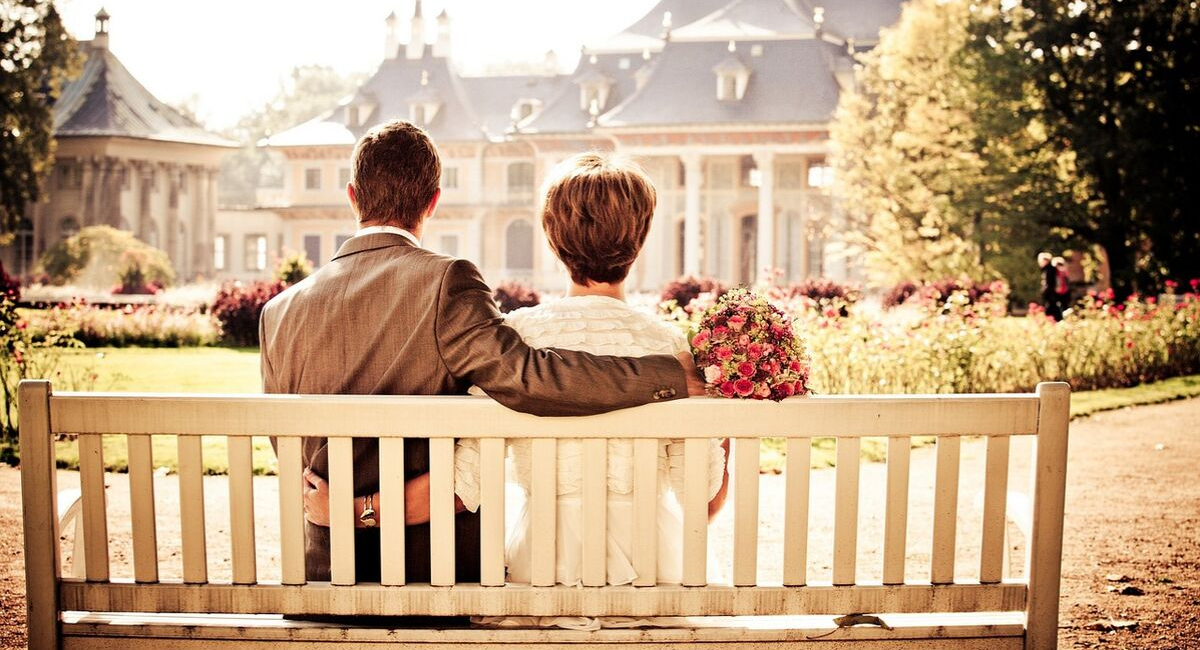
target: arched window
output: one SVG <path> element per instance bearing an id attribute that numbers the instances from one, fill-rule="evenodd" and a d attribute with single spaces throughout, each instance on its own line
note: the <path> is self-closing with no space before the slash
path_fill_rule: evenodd
<path id="1" fill-rule="evenodd" d="M 79 232 L 80 228 L 78 220 L 72 216 L 64 216 L 59 223 L 59 231 L 60 239 L 66 239 L 74 235 Z"/>
<path id="2" fill-rule="evenodd" d="M 505 233 L 505 266 L 508 271 L 533 271 L 533 225 L 525 219 L 518 219 L 511 222 L 507 227 Z"/>

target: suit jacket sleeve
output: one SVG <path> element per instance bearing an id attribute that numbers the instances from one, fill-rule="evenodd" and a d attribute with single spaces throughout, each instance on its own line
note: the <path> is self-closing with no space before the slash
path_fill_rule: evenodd
<path id="1" fill-rule="evenodd" d="M 505 325 L 488 287 L 474 265 L 464 260 L 456 260 L 446 269 L 438 297 L 436 331 L 439 352 L 448 370 L 457 380 L 478 385 L 493 398 L 512 409 L 538 415 L 587 415 L 659 401 L 687 397 L 686 378 L 678 361 L 668 354 L 633 358 L 596 356 L 580 352 L 529 348 L 515 330 Z"/>

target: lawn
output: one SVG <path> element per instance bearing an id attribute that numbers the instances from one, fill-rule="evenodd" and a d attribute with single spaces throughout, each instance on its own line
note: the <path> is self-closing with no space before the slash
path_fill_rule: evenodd
<path id="1" fill-rule="evenodd" d="M 260 390 L 258 349 L 206 348 L 104 348 L 71 351 L 64 360 L 64 376 L 83 379 L 90 390 L 134 392 L 243 393 L 255 393 Z M 1200 375 L 1191 375 L 1125 389 L 1113 389 L 1075 393 L 1072 397 L 1072 415 L 1076 417 L 1127 406 L 1160 402 L 1200 395 Z M 224 438 L 204 438 L 204 461 L 206 473 L 222 474 L 228 469 Z M 111 471 L 125 471 L 127 464 L 125 436 L 109 436 L 104 441 L 104 463 Z M 173 472 L 176 467 L 176 442 L 174 436 L 154 436 L 153 453 L 155 466 Z M 778 471 L 784 467 L 784 445 L 782 439 L 765 439 L 761 445 L 763 471 Z M 256 438 L 254 444 L 255 473 L 274 474 L 275 459 L 266 438 Z M 812 462 L 814 467 L 832 466 L 835 456 L 834 439 L 818 439 L 813 442 Z M 58 444 L 58 462 L 61 467 L 75 468 L 79 465 L 75 441 L 63 441 Z M 886 455 L 886 440 L 866 438 L 863 445 L 863 459 L 882 461 Z M 930 444 L 931 438 L 914 438 L 914 445 Z"/>

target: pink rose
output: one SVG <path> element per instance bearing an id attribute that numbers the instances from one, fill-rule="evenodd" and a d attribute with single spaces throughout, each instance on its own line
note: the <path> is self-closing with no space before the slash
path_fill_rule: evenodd
<path id="1" fill-rule="evenodd" d="M 754 383 L 747 379 L 740 379 L 735 382 L 733 387 L 737 394 L 742 397 L 750 397 L 754 392 L 755 388 Z"/>
<path id="2" fill-rule="evenodd" d="M 723 373 L 720 367 L 713 365 L 709 365 L 704 370 L 706 382 L 710 384 L 715 384 L 723 378 Z"/>
<path id="3" fill-rule="evenodd" d="M 724 338 L 729 334 L 729 330 L 726 326 L 722 325 L 718 325 L 711 331 L 714 337 L 719 340 Z"/>
<path id="4" fill-rule="evenodd" d="M 745 347 L 749 346 L 751 342 L 750 336 L 744 334 L 739 337 L 738 342 L 739 346 Z"/>
<path id="5" fill-rule="evenodd" d="M 726 346 L 721 346 L 715 349 L 715 353 L 718 359 L 722 361 L 727 361 L 733 357 L 733 350 Z"/>
<path id="6" fill-rule="evenodd" d="M 785 382 L 777 386 L 785 396 L 791 396 L 795 394 L 795 385 L 791 382 Z"/>
<path id="7" fill-rule="evenodd" d="M 755 391 L 755 396 L 761 398 L 769 397 L 771 392 L 770 387 L 765 383 L 761 383 L 756 386 Z"/>
<path id="8" fill-rule="evenodd" d="M 729 327 L 735 331 L 740 331 L 746 323 L 745 317 L 739 315 L 735 315 L 730 317 L 727 322 Z"/>
<path id="9" fill-rule="evenodd" d="M 729 397 L 733 397 L 736 392 L 736 388 L 733 382 L 729 381 L 725 381 L 720 387 L 720 391 L 724 396 Z"/>
<path id="10" fill-rule="evenodd" d="M 702 330 L 697 333 L 693 339 L 692 344 L 695 348 L 702 349 L 711 336 L 709 330 Z"/>
<path id="11" fill-rule="evenodd" d="M 747 355 L 752 360 L 756 360 L 762 357 L 764 353 L 764 345 L 757 343 L 752 343 L 748 348 Z"/>
<path id="12" fill-rule="evenodd" d="M 792 360 L 789 365 L 789 369 L 794 372 L 799 372 L 802 370 L 802 366 L 799 361 Z"/>
<path id="13" fill-rule="evenodd" d="M 737 369 L 738 374 L 743 377 L 752 377 L 755 372 L 755 365 L 748 361 L 738 364 Z"/>

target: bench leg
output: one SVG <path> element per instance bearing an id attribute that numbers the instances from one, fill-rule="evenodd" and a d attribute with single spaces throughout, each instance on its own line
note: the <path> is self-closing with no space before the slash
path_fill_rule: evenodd
<path id="1" fill-rule="evenodd" d="M 20 383 L 20 441 L 27 611 L 28 647 L 34 650 L 56 650 L 60 643 L 58 585 L 60 568 L 59 535 L 54 447 L 50 432 L 49 408 L 50 382 L 25 380 Z"/>

